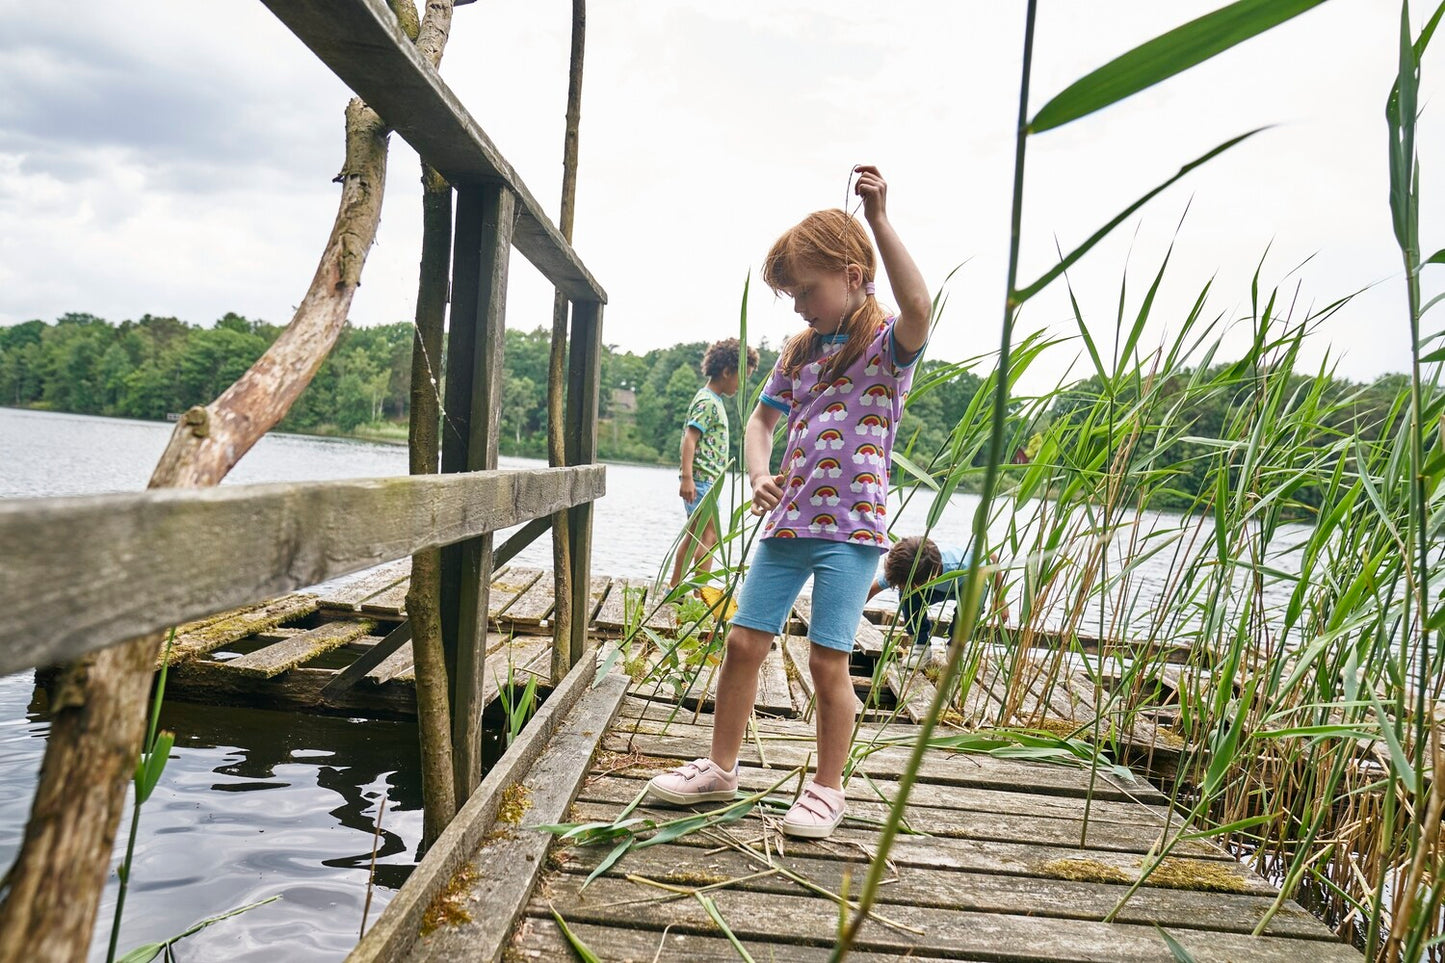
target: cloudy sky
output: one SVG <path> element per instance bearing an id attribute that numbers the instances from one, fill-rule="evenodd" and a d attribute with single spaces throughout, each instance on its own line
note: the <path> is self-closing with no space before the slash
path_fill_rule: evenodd
<path id="1" fill-rule="evenodd" d="M 996 348 L 1004 282 L 1023 0 L 895 0 L 890 4 L 788 0 L 593 0 L 589 13 L 575 248 L 609 293 L 605 340 L 632 350 L 735 333 L 744 282 L 776 235 L 810 210 L 842 204 L 850 165 L 876 162 L 890 182 L 890 215 L 934 287 L 960 263 L 930 355 L 955 361 Z M 117 321 L 150 312 L 208 324 L 227 311 L 284 323 L 303 294 L 334 215 L 346 89 L 256 0 L 73 0 L 58 17 L 16 0 L 0 0 L 0 325 L 83 310 Z M 1312 362 L 1328 355 L 1356 380 L 1404 368 L 1410 355 L 1398 256 L 1389 227 L 1383 103 L 1393 75 L 1399 6 L 1391 0 L 1335 0 L 1166 84 L 1030 143 L 1022 274 L 1045 270 L 1057 242 L 1068 249 L 1141 193 L 1223 139 L 1259 125 L 1276 125 L 1161 195 L 1070 273 L 1092 332 L 1108 345 L 1124 274 L 1135 306 L 1172 239 L 1175 250 L 1148 338 L 1163 338 L 1213 277 L 1208 314 L 1231 322 L 1248 314 L 1250 277 L 1263 256 L 1262 284 L 1299 294 L 1296 316 L 1362 289 L 1312 340 Z M 571 4 L 530 0 L 482 0 L 459 9 L 441 72 L 544 204 L 558 199 Z M 1094 66 L 1224 0 L 1044 0 L 1035 51 L 1034 106 Z M 351 315 L 359 326 L 411 318 L 421 215 L 416 156 L 394 137 L 383 223 Z M 1444 118 L 1437 112 L 1445 61 L 1435 49 L 1425 62 L 1422 223 L 1426 252 L 1445 246 Z M 530 328 L 550 320 L 550 291 L 521 257 L 514 258 L 508 324 Z M 749 326 L 775 343 L 795 328 L 789 303 L 754 285 Z M 1074 327 L 1062 288 L 1027 305 L 1022 325 L 1068 336 Z M 1080 348 L 1054 348 L 1039 376 L 1060 377 Z M 1429 268 L 1426 293 L 1440 290 L 1445 268 Z"/>

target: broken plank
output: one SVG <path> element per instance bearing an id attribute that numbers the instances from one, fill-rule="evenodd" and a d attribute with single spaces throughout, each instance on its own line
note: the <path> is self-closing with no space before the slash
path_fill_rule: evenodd
<path id="1" fill-rule="evenodd" d="M 347 644 L 368 634 L 375 625 L 369 620 L 348 620 L 329 622 L 280 642 L 265 647 L 225 663 L 228 670 L 239 674 L 268 679 L 301 665 L 320 655 Z"/>
<path id="2" fill-rule="evenodd" d="M 615 578 L 594 620 L 598 629 L 608 632 L 624 632 L 630 629 L 635 629 L 640 622 L 645 602 L 645 588 L 636 587 L 627 579 Z"/>
<path id="3" fill-rule="evenodd" d="M 319 605 L 319 597 L 306 593 L 296 593 L 266 602 L 243 610 L 231 616 L 176 637 L 165 660 L 170 666 L 191 660 L 261 631 L 273 629 L 289 621 L 294 621 L 315 612 Z"/>
<path id="4" fill-rule="evenodd" d="M 380 685 L 397 678 L 402 674 L 413 667 L 414 655 L 412 643 L 408 640 L 364 675 L 365 681 L 372 686 Z"/>

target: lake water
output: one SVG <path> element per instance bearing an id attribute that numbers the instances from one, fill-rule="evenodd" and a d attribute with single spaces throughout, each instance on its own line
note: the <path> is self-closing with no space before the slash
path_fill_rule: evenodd
<path id="1" fill-rule="evenodd" d="M 219 923 L 179 944 L 181 960 L 339 961 L 355 942 L 360 926 L 378 804 L 384 794 L 387 804 L 370 919 L 374 919 L 412 864 L 422 828 L 416 733 L 412 724 L 341 719 L 261 710 L 207 709 L 172 703 L 164 708 L 162 724 L 178 736 L 171 761 L 143 815 L 120 947 L 166 938 L 202 918 L 280 893 L 281 900 Z M 171 425 L 0 408 L 0 497 L 15 498 L 141 490 L 169 437 Z M 599 574 L 652 577 L 668 563 L 667 550 L 682 521 L 675 468 L 608 465 L 606 496 L 596 506 L 592 569 Z M 396 446 L 303 436 L 271 435 L 262 440 L 226 479 L 226 484 L 405 475 L 406 450 Z M 0 680 L 0 865 L 8 865 L 20 843 L 48 727 L 31 709 L 32 675 L 25 673 Z M 976 499 L 957 494 L 933 533 L 940 542 L 966 543 Z M 911 505 L 890 505 L 898 532 L 922 531 L 928 498 L 916 498 Z M 116 890 L 112 871 L 91 960 L 103 959 Z M 550 540 L 543 537 L 518 555 L 519 564 L 550 566 Z M 1140 570 L 1141 585 L 1163 584 L 1170 571 L 1167 557 Z M 503 458 L 502 468 L 537 467 L 541 462 Z M 129 810 L 119 833 L 122 849 Z"/>

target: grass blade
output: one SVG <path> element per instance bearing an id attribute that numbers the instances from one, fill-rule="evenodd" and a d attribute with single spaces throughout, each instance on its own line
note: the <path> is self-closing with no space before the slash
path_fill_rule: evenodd
<path id="1" fill-rule="evenodd" d="M 554 918 L 568 943 L 583 963 L 601 963 L 600 959 L 570 928 L 562 916 L 553 908 L 549 907 Z"/>
<path id="2" fill-rule="evenodd" d="M 1319 5 L 1325 0 L 1241 0 L 1173 29 L 1131 50 L 1071 84 L 1042 107 L 1027 126 L 1030 134 L 1056 128 L 1117 102 L 1188 69 Z"/>

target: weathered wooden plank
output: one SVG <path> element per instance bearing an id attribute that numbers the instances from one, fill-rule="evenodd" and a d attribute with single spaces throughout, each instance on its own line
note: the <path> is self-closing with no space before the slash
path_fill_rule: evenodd
<path id="1" fill-rule="evenodd" d="M 518 221 L 512 241 L 550 282 L 574 300 L 605 302 L 607 296 L 489 137 L 398 26 L 385 0 L 264 0 L 273 13 L 345 83 L 363 99 L 432 166 L 454 185 L 500 182 L 518 197 Z"/>
<path id="2" fill-rule="evenodd" d="M 527 590 L 542 574 L 540 569 L 517 567 L 513 566 L 493 577 L 488 607 L 489 619 L 494 623 L 499 621 L 513 601 Z"/>
<path id="3" fill-rule="evenodd" d="M 604 575 L 592 575 L 589 580 L 588 605 L 584 614 L 584 622 L 592 623 L 595 619 L 596 614 L 600 609 L 612 583 L 612 579 Z"/>
<path id="4" fill-rule="evenodd" d="M 506 683 L 510 675 L 518 685 L 526 685 L 526 671 L 533 670 L 546 677 L 548 666 L 543 662 L 550 651 L 550 641 L 548 637 L 539 635 L 518 635 L 514 636 L 500 636 L 497 644 L 492 644 L 489 637 L 489 652 L 487 662 L 487 675 L 496 681 L 491 690 Z"/>
<path id="5" fill-rule="evenodd" d="M 646 626 L 668 636 L 675 635 L 678 629 L 676 604 L 664 601 L 667 594 L 666 588 L 646 580 L 629 580 L 633 586 L 642 588 L 646 595 L 645 610 L 647 614 Z"/>
<path id="6" fill-rule="evenodd" d="M 8 614 L 0 636 L 0 675 L 66 660 L 115 643 L 220 610 L 275 597 L 429 547 L 451 543 L 603 495 L 604 469 L 585 467 L 189 489 L 155 489 L 133 494 L 14 500 L 0 504 L 0 609 Z M 225 551 L 196 553 L 196 544 L 224 545 Z"/>
<path id="7" fill-rule="evenodd" d="M 494 551 L 494 565 L 501 566 L 506 564 L 542 534 L 550 530 L 552 521 L 550 516 L 532 520 L 510 535 L 502 545 L 496 547 Z"/>
<path id="8" fill-rule="evenodd" d="M 361 602 L 405 579 L 409 579 L 411 568 L 411 558 L 407 557 L 383 565 L 346 584 L 321 593 L 321 606 L 325 608 L 347 610 L 355 610 Z"/>
<path id="9" fill-rule="evenodd" d="M 598 925 L 568 919 L 568 927 L 603 960 L 639 963 L 738 963 L 740 955 L 730 942 L 720 936 L 667 932 Z M 575 955 L 550 913 L 526 917 L 519 925 L 505 956 L 507 960 L 536 960 L 545 963 L 574 959 Z M 750 940 L 745 945 L 753 959 L 762 963 L 828 963 L 832 952 L 830 947 Z M 880 963 L 899 960 L 898 954 L 850 952 L 847 959 L 853 963 Z M 909 963 L 940 963 L 939 958 L 909 955 Z"/>
<path id="10" fill-rule="evenodd" d="M 919 771 L 922 778 L 945 784 L 1010 789 L 1026 786 L 1026 791 L 1082 798 L 1090 792 L 1091 780 L 1088 770 L 1053 764 L 997 759 L 984 753 L 939 753 L 927 754 Z M 907 766 L 911 750 L 905 743 L 899 742 L 870 752 L 857 769 L 874 777 L 897 778 Z M 1157 791 L 1142 781 L 1122 786 L 1111 772 L 1098 771 L 1093 782 L 1093 796 L 1098 799 L 1118 799 L 1139 798 L 1154 801 L 1162 798 Z M 635 736 L 635 744 L 649 754 L 681 758 L 695 758 L 696 736 L 656 736 Z M 769 767 L 777 769 L 805 765 L 812 748 L 794 740 L 770 743 L 767 751 Z M 755 750 L 744 743 L 741 757 L 745 765 L 760 764 Z"/>
<path id="11" fill-rule="evenodd" d="M 405 615 L 405 606 L 407 593 L 410 587 L 410 577 L 360 602 L 361 612 L 392 617 L 401 617 Z"/>
<path id="12" fill-rule="evenodd" d="M 607 727 L 625 690 L 625 680 L 610 676 L 584 697 L 520 784 L 525 813 L 497 826 L 500 831 L 489 834 L 468 862 L 473 877 L 469 885 L 452 887 L 445 898 L 452 907 L 460 909 L 469 919 L 438 927 L 419 939 L 407 959 L 415 963 L 464 959 L 498 960 L 542 870 L 551 836 L 532 827 L 562 821 L 590 764 L 600 733 Z"/>
<path id="13" fill-rule="evenodd" d="M 881 911 L 894 921 L 922 932 L 916 936 L 868 919 L 861 928 L 856 945 L 863 951 L 981 956 L 1000 961 L 1085 961 L 1103 963 L 1158 963 L 1172 958 L 1167 942 L 1153 925 L 1062 919 L 1045 920 L 1025 914 L 980 912 L 888 903 Z M 603 876 L 593 881 L 584 899 L 580 893 L 583 876 L 565 873 L 551 881 L 551 901 L 571 920 L 702 934 L 716 933 L 716 927 L 700 902 L 689 899 L 659 902 L 655 888 Z M 834 902 L 809 895 L 763 894 L 722 887 L 709 893 L 718 911 L 741 940 L 811 943 L 836 930 L 838 913 Z M 1363 958 L 1353 948 L 1334 942 L 1180 928 L 1169 932 L 1197 961 L 1213 963 L 1246 959 L 1263 963 L 1295 963 L 1304 956 L 1317 963 L 1357 963 Z M 531 909 L 538 914 L 547 910 L 544 902 Z"/>
<path id="14" fill-rule="evenodd" d="M 915 829 L 928 830 L 936 810 L 963 810 L 984 815 L 1004 811 L 1033 818 L 1077 822 L 1083 810 L 1077 799 L 1012 791 L 917 782 L 910 793 L 907 816 Z M 635 796 L 643 780 L 668 767 L 665 758 L 637 754 L 636 765 L 594 780 L 582 797 L 595 802 L 627 803 Z M 1113 822 L 1131 822 L 1158 830 L 1178 831 L 1183 826 L 1182 817 L 1170 814 L 1167 806 L 1115 800 L 1093 800 L 1091 815 Z M 851 778 L 845 787 L 847 799 L 861 803 L 891 805 L 899 790 L 897 779 Z M 740 770 L 740 790 L 755 792 L 771 787 L 779 777 L 778 771 L 747 766 Z M 1224 849 L 1202 847 L 1197 858 L 1219 860 L 1238 866 Z M 1275 892 L 1265 882 L 1240 867 L 1246 877 L 1257 880 L 1262 891 Z M 613 730 L 621 735 L 627 732 L 628 720 L 619 719 Z M 766 748 L 774 744 L 766 736 L 766 720 L 758 722 Z M 1077 836 L 1067 845 L 1078 846 Z"/>
<path id="15" fill-rule="evenodd" d="M 875 659 L 881 657 L 885 646 L 885 637 L 883 631 L 865 618 L 861 617 L 855 633 L 854 650 Z"/>
<path id="16" fill-rule="evenodd" d="M 410 664 L 412 656 L 409 644 L 412 632 L 409 621 L 395 626 L 382 638 L 337 673 L 336 677 L 328 685 L 323 696 L 333 697 L 367 677 L 386 660 L 405 646 L 407 653 L 405 661 Z"/>
<path id="17" fill-rule="evenodd" d="M 792 670 L 787 676 L 796 681 L 808 701 L 813 701 L 815 694 L 815 689 L 813 685 L 809 665 L 809 657 L 811 642 L 805 638 L 793 635 L 780 636 L 780 648 L 787 663 L 791 664 Z M 861 713 L 864 707 L 861 699 L 855 694 L 855 712 Z"/>
<path id="18" fill-rule="evenodd" d="M 366 673 L 364 677 L 367 683 L 373 686 L 381 685 L 393 680 L 410 683 L 414 682 L 414 673 L 410 674 L 413 668 L 415 657 L 412 644 L 408 641 Z"/>
<path id="19" fill-rule="evenodd" d="M 264 679 L 269 679 L 366 635 L 374 628 L 374 623 L 368 620 L 349 620 L 329 622 L 310 630 L 225 663 L 229 671 Z"/>
<path id="20" fill-rule="evenodd" d="M 553 572 L 545 571 L 522 593 L 508 606 L 502 620 L 519 627 L 525 626 L 534 628 L 542 625 L 551 613 L 555 603 L 554 592 L 555 577 Z"/>
<path id="21" fill-rule="evenodd" d="M 1037 916 L 1046 928 L 1054 918 L 1102 921 L 1126 893 L 1137 872 L 1126 881 L 1104 871 L 1105 880 L 1079 880 L 1018 874 L 911 868 L 879 891 L 880 912 L 887 916 L 891 905 L 906 904 L 936 908 Z M 1119 922 L 1235 933 L 1250 933 L 1275 901 L 1272 895 L 1145 886 L 1125 903 L 1117 918 Z M 699 886 L 702 880 L 742 879 L 757 873 L 760 863 L 736 851 L 693 851 L 671 844 L 631 852 L 607 872 L 612 877 L 631 874 L 674 885 Z M 850 861 L 792 854 L 771 857 L 774 865 L 783 866 L 834 892 L 839 892 L 845 877 L 857 874 L 858 865 Z M 1297 904 L 1285 904 L 1273 918 L 1264 933 L 1301 939 L 1336 940 L 1326 927 Z M 567 872 L 589 874 L 607 854 L 607 847 L 576 847 L 560 850 L 568 857 L 561 862 Z M 737 889 L 757 893 L 800 894 L 798 885 L 778 874 L 737 883 Z M 1078 850 L 1075 865 L 1086 866 L 1091 853 Z"/>
<path id="22" fill-rule="evenodd" d="M 1057 846 L 1078 846 L 1082 839 L 1088 851 L 1124 852 L 1142 856 L 1152 851 L 1161 841 L 1163 825 L 1152 820 L 1091 816 L 1086 837 L 1083 831 L 1083 806 L 1080 800 L 1073 818 L 1058 816 L 1039 816 L 1006 809 L 995 812 L 908 806 L 908 826 L 935 837 L 1011 843 L 1027 843 Z M 875 827 L 888 818 L 888 805 L 878 800 L 850 799 L 845 822 L 862 828 Z M 1220 851 L 1201 842 L 1182 842 L 1176 849 L 1179 855 L 1202 859 L 1222 856 Z M 679 753 L 673 758 L 690 759 L 707 755 L 707 743 L 692 742 L 690 752 Z M 655 745 L 648 737 L 640 735 L 629 738 L 635 749 L 654 754 Z M 593 796 L 607 794 L 608 787 L 587 787 L 581 798 L 593 803 Z M 775 744 L 763 743 L 771 763 L 774 755 L 789 755 Z M 775 781 L 793 759 L 789 758 L 772 769 Z M 610 798 L 605 802 L 619 809 L 633 797 L 625 799 Z M 755 767 L 755 761 L 744 759 L 744 767 Z M 617 743 L 608 742 L 604 744 L 611 750 Z"/>
<path id="23" fill-rule="evenodd" d="M 884 668 L 883 681 L 893 694 L 903 715 L 910 723 L 919 724 L 926 718 L 936 696 L 936 689 L 922 671 L 906 667 L 900 668 L 897 663 L 891 663 Z M 945 705 L 941 723 L 948 724 L 962 721 L 956 711 Z"/>
<path id="24" fill-rule="evenodd" d="M 566 462 L 572 466 L 596 462 L 604 296 L 592 299 L 573 299 L 571 304 L 564 442 Z M 585 603 L 582 593 L 591 591 L 591 565 L 594 513 L 592 504 L 588 502 L 569 509 L 568 526 L 571 589 L 574 594 L 572 611 L 580 614 Z M 589 620 L 579 616 L 571 620 L 568 662 L 574 664 L 581 660 L 588 643 Z"/>
<path id="25" fill-rule="evenodd" d="M 479 786 L 347 958 L 348 963 L 368 963 L 399 960 L 409 951 L 419 931 L 425 912 L 435 897 L 442 892 L 495 824 L 506 788 L 522 782 L 539 758 L 549 740 L 561 728 L 575 704 L 588 691 L 593 681 L 594 671 L 590 662 L 579 663 L 555 690 Z"/>
<path id="26" fill-rule="evenodd" d="M 757 695 L 754 704 L 757 711 L 770 715 L 794 718 L 800 713 L 794 706 L 785 668 L 781 647 L 775 642 L 760 667 Z M 715 682 L 709 694 L 715 698 L 716 688 Z"/>
<path id="27" fill-rule="evenodd" d="M 320 602 L 315 595 L 301 593 L 290 595 L 242 610 L 224 619 L 204 625 L 183 635 L 178 633 L 165 660 L 173 665 L 199 657 L 262 631 L 273 629 L 285 622 L 302 618 L 316 611 Z"/>
<path id="28" fill-rule="evenodd" d="M 327 685 L 336 678 L 336 670 L 300 667 L 270 679 L 231 672 L 226 665 L 200 659 L 172 666 L 167 677 L 167 697 L 178 701 L 209 705 L 243 705 L 274 709 L 296 710 L 383 719 L 410 719 L 415 717 L 415 693 L 411 686 L 392 684 L 377 687 L 349 688 L 332 695 L 322 695 Z"/>
<path id="29" fill-rule="evenodd" d="M 632 587 L 627 579 L 615 578 L 594 620 L 596 627 L 600 630 L 611 632 L 621 632 L 630 627 L 634 627 L 639 622 L 645 601 L 645 591 Z"/>

